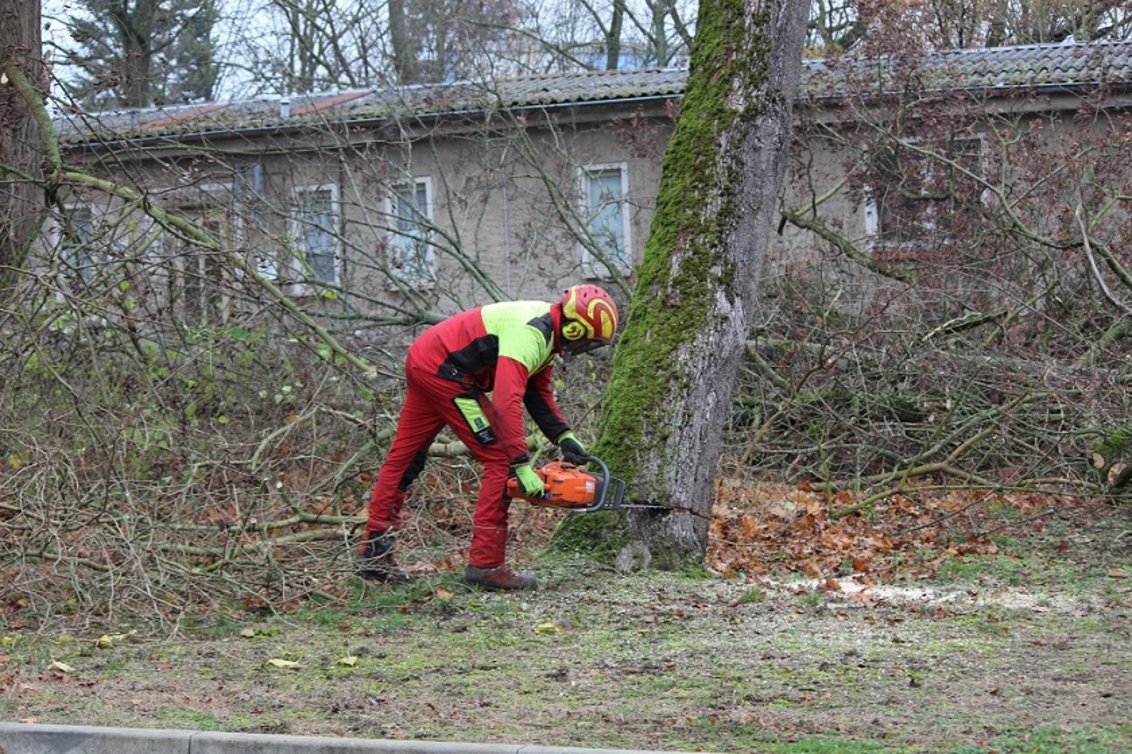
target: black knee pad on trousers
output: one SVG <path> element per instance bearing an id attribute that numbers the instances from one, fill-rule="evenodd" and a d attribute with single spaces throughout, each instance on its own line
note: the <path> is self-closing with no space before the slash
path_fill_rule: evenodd
<path id="1" fill-rule="evenodd" d="M 427 459 L 427 452 L 423 451 L 415 455 L 413 459 L 402 478 L 399 484 L 399 488 L 403 493 L 417 479 L 423 470 Z"/>

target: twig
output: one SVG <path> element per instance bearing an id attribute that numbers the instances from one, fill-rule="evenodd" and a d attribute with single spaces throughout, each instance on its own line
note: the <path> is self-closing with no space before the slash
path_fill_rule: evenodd
<path id="1" fill-rule="evenodd" d="M 939 525 L 943 522 L 949 519 L 965 513 L 971 509 L 986 502 L 992 495 L 987 495 L 956 510 L 943 515 L 932 521 L 895 532 L 894 536 L 901 536 L 927 528 L 931 528 Z"/>
<path id="2" fill-rule="evenodd" d="M 1107 300 L 1127 314 L 1132 314 L 1132 307 L 1117 299 L 1101 276 L 1098 266 L 1094 257 L 1088 231 L 1083 219 L 1083 207 L 1079 202 L 1073 215 L 1082 231 L 1083 245 L 1094 278 Z"/>

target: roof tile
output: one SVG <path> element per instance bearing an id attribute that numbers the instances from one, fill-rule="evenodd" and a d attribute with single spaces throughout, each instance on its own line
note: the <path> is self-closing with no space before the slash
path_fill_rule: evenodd
<path id="1" fill-rule="evenodd" d="M 170 108 L 158 107 L 132 111 L 61 116 L 55 122 L 66 142 L 80 143 L 105 139 L 179 137 L 270 128 L 288 128 L 335 120 L 348 122 L 391 118 L 406 114 L 423 115 L 542 107 L 681 96 L 688 75 L 685 69 L 647 69 L 534 75 L 487 83 L 458 82 L 387 89 L 337 91 L 293 96 L 297 106 L 284 116 L 281 99 L 257 99 Z M 840 99 L 851 90 L 879 94 L 893 91 L 909 72 L 915 73 L 923 89 L 937 91 L 973 90 L 991 93 L 1034 89 L 1055 91 L 1112 82 L 1132 89 L 1132 41 L 949 50 L 915 56 L 849 57 L 804 60 L 801 96 L 815 102 Z"/>

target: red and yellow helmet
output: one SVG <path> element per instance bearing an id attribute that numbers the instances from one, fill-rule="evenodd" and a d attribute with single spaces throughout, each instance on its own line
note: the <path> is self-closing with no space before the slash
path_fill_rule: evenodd
<path id="1" fill-rule="evenodd" d="M 564 350 L 575 352 L 583 351 L 611 343 L 617 329 L 618 319 L 617 307 L 611 296 L 599 286 L 587 284 L 570 287 L 565 291 L 559 302 L 562 310 L 561 332 Z"/>

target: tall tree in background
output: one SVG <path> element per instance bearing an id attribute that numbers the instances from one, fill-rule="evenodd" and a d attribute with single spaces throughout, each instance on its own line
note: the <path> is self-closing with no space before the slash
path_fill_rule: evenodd
<path id="1" fill-rule="evenodd" d="M 676 58 L 687 54 L 691 41 L 691 34 L 685 21 L 686 16 L 694 13 L 695 4 L 676 0 L 616 0 L 611 3 L 597 3 L 584 0 L 556 10 L 563 12 L 563 19 L 575 16 L 574 23 L 547 24 L 540 33 L 544 48 L 558 66 L 571 59 L 584 67 L 611 70 L 630 68 L 670 66 Z"/>
<path id="2" fill-rule="evenodd" d="M 617 348 L 598 448 L 620 475 L 632 481 L 634 499 L 673 508 L 660 516 L 649 510 L 630 517 L 633 539 L 674 563 L 704 555 L 713 501 L 713 486 L 721 439 L 752 318 L 761 261 L 771 235 L 791 132 L 791 111 L 800 76 L 807 7 L 789 0 L 702 0 L 700 7 L 689 79 L 673 137 L 666 150 L 656 212 L 625 332 Z"/>
<path id="3" fill-rule="evenodd" d="M 398 81 L 411 82 L 418 80 L 416 41 L 410 35 L 408 28 L 408 17 L 406 12 L 404 0 L 389 0 L 388 4 L 389 20 L 389 34 L 394 68 Z"/>
<path id="4" fill-rule="evenodd" d="M 43 152 L 41 126 L 35 117 L 33 102 L 43 97 L 47 87 L 41 49 L 40 0 L 4 0 L 0 14 L 0 305 L 6 300 L 9 283 L 26 259 L 28 246 L 35 236 L 44 212 L 43 189 L 39 182 L 43 175 Z"/>
<path id="5" fill-rule="evenodd" d="M 604 70 L 615 70 L 621 67 L 622 37 L 626 8 L 626 0 L 614 0 L 611 7 L 605 3 L 596 4 L 583 1 L 579 5 L 593 24 L 597 35 L 595 52 L 604 52 Z"/>
<path id="6" fill-rule="evenodd" d="M 630 44 L 635 44 L 641 64 L 648 67 L 668 67 L 681 56 L 687 54 L 692 42 L 691 35 L 684 22 L 681 9 L 675 0 L 646 0 L 642 14 L 637 14 L 630 8 L 629 17 L 635 29 L 630 38 Z"/>
<path id="7" fill-rule="evenodd" d="M 851 50 L 867 42 L 871 51 L 901 45 L 910 44 L 908 30 L 915 30 L 915 42 L 930 49 L 971 48 L 1061 42 L 1071 37 L 1081 42 L 1108 38 L 1125 39 L 1132 31 L 1132 10 L 1126 0 L 956 0 L 913 0 L 901 3 L 886 3 L 873 0 L 815 0 L 812 4 L 808 46 L 817 49 Z"/>
<path id="8" fill-rule="evenodd" d="M 255 77 L 253 83 L 255 90 L 282 93 L 310 92 L 339 88 L 357 88 L 389 82 L 386 36 L 387 23 L 383 7 L 344 0 L 270 0 L 263 9 L 258 9 L 242 23 L 258 28 L 258 33 L 246 35 L 247 43 L 232 51 L 235 57 L 249 58 Z M 392 13 L 394 3 L 388 5 Z"/>
<path id="9" fill-rule="evenodd" d="M 494 62 L 512 42 L 511 35 L 523 22 L 524 14 L 520 3 L 515 0 L 483 0 L 473 3 L 462 0 L 404 0 L 406 30 L 409 39 L 413 41 L 415 80 L 400 80 L 403 84 L 449 81 L 460 79 L 480 79 L 494 72 Z"/>
<path id="10" fill-rule="evenodd" d="M 169 102 L 177 102 L 189 100 L 209 101 L 215 98 L 220 68 L 214 36 L 220 17 L 218 0 L 204 0 L 197 4 L 197 10 L 186 17 L 181 31 L 169 57 L 170 76 L 163 78 L 164 93 L 159 95 Z"/>
<path id="11" fill-rule="evenodd" d="M 515 0 L 493 0 L 473 4 L 452 0 L 391 0 L 384 4 L 353 3 L 346 0 L 270 0 L 263 15 L 247 22 L 267 27 L 266 33 L 250 35 L 244 48 L 233 53 L 250 59 L 256 73 L 255 90 L 288 93 L 436 82 L 464 78 L 481 78 L 494 70 L 493 60 L 507 56 L 523 12 Z"/>
<path id="12" fill-rule="evenodd" d="M 77 48 L 70 54 L 70 62 L 82 69 L 75 90 L 76 98 L 92 109 L 111 107 L 136 108 L 156 104 L 212 100 L 219 70 L 214 54 L 212 35 L 218 19 L 218 0 L 78 0 L 83 12 L 64 19 Z"/>
<path id="13" fill-rule="evenodd" d="M 375 10 L 382 19 L 366 46 L 369 56 L 382 59 L 395 73 L 396 82 L 409 84 L 464 79 L 482 80 L 487 76 L 501 77 L 552 70 L 609 69 L 670 65 L 686 56 L 691 37 L 687 16 L 694 14 L 695 0 L 615 0 L 605 3 L 582 1 L 564 4 L 553 0 L 492 0 L 475 4 L 454 0 L 392 0 Z M 311 0 L 272 0 L 278 6 Z M 322 17 L 327 6 L 324 2 L 314 14 Z M 325 29 L 331 22 L 323 18 L 319 25 Z"/>

